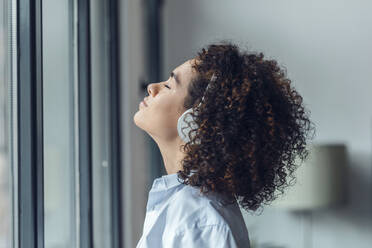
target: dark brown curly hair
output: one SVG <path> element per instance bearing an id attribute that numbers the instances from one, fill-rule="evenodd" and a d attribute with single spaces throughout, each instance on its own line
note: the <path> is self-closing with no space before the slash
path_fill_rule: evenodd
<path id="1" fill-rule="evenodd" d="M 183 184 L 200 187 L 201 193 L 215 192 L 222 193 L 233 201 L 237 201 L 247 211 L 251 210 L 255 211 L 264 204 L 272 202 L 277 196 L 276 191 L 283 193 L 283 189 L 288 186 L 294 177 L 293 173 L 297 167 L 295 160 L 297 156 L 303 160 L 307 158 L 309 152 L 306 145 L 308 136 L 310 130 L 315 130 L 304 106 L 302 97 L 291 85 L 291 80 L 286 77 L 286 72 L 281 69 L 275 60 L 265 60 L 263 53 L 241 51 L 236 44 L 228 41 L 211 44 L 197 52 L 197 57 L 192 66 L 197 72 L 197 77 L 189 84 L 188 94 L 184 102 L 185 109 L 194 108 L 194 119 L 199 128 L 193 130 L 193 136 L 189 135 L 190 141 L 181 147 L 185 153 L 185 158 L 181 161 L 183 168 L 177 172 L 179 178 L 183 180 Z M 210 86 L 209 90 L 204 92 L 213 74 L 218 77 Z M 206 97 L 200 102 L 204 93 Z"/>

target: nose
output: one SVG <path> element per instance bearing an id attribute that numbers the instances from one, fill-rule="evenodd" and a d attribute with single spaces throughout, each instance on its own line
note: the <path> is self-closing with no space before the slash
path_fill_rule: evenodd
<path id="1" fill-rule="evenodd" d="M 147 86 L 147 91 L 150 96 L 152 94 L 152 90 L 150 88 L 152 87 L 152 83 L 149 83 Z"/>
<path id="2" fill-rule="evenodd" d="M 153 95 L 153 94 L 157 93 L 157 91 L 158 87 L 156 86 L 160 83 L 149 83 L 147 87 L 147 91 L 149 95 Z"/>

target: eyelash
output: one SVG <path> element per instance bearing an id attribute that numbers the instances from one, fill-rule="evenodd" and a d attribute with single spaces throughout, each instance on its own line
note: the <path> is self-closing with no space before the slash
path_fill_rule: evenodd
<path id="1" fill-rule="evenodd" d="M 166 87 L 169 89 L 171 88 L 167 85 L 163 85 Z"/>

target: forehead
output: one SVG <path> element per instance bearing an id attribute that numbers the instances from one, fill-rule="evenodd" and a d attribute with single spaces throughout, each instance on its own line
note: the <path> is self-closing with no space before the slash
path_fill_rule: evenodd
<path id="1" fill-rule="evenodd" d="M 185 62 L 174 69 L 174 73 L 178 76 L 181 82 L 181 83 L 185 83 L 189 82 L 196 76 L 196 72 L 195 69 L 192 68 L 192 63 L 194 63 L 194 59 L 190 59 L 186 61 Z"/>
<path id="2" fill-rule="evenodd" d="M 182 71 L 186 70 L 190 70 L 191 68 L 191 62 L 194 60 L 190 59 L 188 60 L 187 60 L 175 68 L 175 71 L 183 70 Z"/>

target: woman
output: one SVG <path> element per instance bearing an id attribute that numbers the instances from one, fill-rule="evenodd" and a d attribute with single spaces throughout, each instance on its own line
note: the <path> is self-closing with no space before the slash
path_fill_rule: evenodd
<path id="1" fill-rule="evenodd" d="M 229 42 L 222 42 L 218 44 L 212 44 L 198 52 L 197 56 L 174 69 L 167 81 L 149 84 L 148 89 L 149 94 L 140 105 L 139 110 L 133 117 L 135 124 L 149 134 L 157 144 L 162 155 L 167 175 L 155 179 L 149 194 L 142 236 L 136 248 L 179 247 L 250 247 L 248 233 L 239 206 L 248 211 L 255 211 L 276 198 L 278 189 L 282 194 L 284 188 L 289 185 L 289 179 L 296 168 L 293 160 L 297 155 L 303 160 L 308 156 L 306 145 L 308 132 L 313 128 L 304 108 L 301 97 L 291 85 L 289 80 L 274 60 L 265 60 L 262 53 L 257 54 L 240 51 L 236 45 Z M 183 119 L 188 111 L 193 121 Z M 188 128 L 186 135 L 179 127 L 185 127 L 185 122 Z"/>

